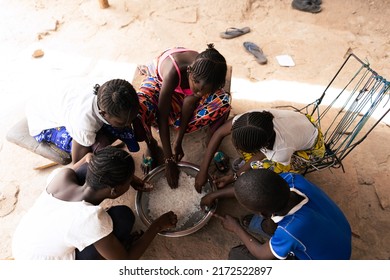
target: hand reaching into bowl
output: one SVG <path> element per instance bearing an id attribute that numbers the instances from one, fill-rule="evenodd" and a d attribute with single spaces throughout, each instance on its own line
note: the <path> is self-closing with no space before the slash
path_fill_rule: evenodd
<path id="1" fill-rule="evenodd" d="M 166 166 L 165 172 L 165 176 L 169 185 L 172 189 L 176 189 L 178 186 L 179 177 L 180 171 L 178 167 L 176 162 L 172 160 L 173 161 L 167 161 Z"/>
<path id="2" fill-rule="evenodd" d="M 177 223 L 177 216 L 171 211 L 169 211 L 162 215 L 158 218 L 152 222 L 151 227 L 156 227 L 157 231 L 160 232 L 170 229 L 175 228 Z"/>
<path id="3" fill-rule="evenodd" d="M 149 192 L 153 189 L 153 185 L 149 183 L 145 182 L 140 178 L 136 176 L 133 176 L 133 179 L 130 184 L 135 190 L 145 192 Z"/>

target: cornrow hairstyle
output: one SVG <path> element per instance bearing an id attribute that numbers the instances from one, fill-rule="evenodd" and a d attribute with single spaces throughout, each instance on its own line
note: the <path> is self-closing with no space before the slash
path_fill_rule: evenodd
<path id="1" fill-rule="evenodd" d="M 92 157 L 90 163 L 89 161 L 86 177 L 86 181 L 89 186 L 96 190 L 98 190 L 107 187 L 115 187 L 122 184 L 127 181 L 130 177 L 134 175 L 135 167 L 134 161 L 129 153 L 119 148 L 111 146 L 108 146 L 96 152 Z"/>
<path id="2" fill-rule="evenodd" d="M 287 205 L 290 194 L 290 187 L 284 179 L 274 172 L 268 169 L 251 169 L 240 175 L 234 185 L 234 192 L 236 198 L 241 205 L 254 212 L 263 212 L 274 213 L 280 211 Z"/>
<path id="3" fill-rule="evenodd" d="M 259 151 L 259 150 L 268 146 L 275 135 L 273 124 L 273 116 L 270 112 L 266 111 L 260 112 L 250 112 L 244 114 L 236 120 L 232 126 L 232 141 L 235 147 L 240 150 L 249 153 L 254 153 Z"/>
<path id="4" fill-rule="evenodd" d="M 193 64 L 189 67 L 191 74 L 192 72 L 193 77 L 196 82 L 203 81 L 207 84 L 211 84 L 213 91 L 224 87 L 227 70 L 227 66 L 225 58 L 215 49 L 213 44 L 208 44 L 206 50 L 198 54 Z"/>
<path id="5" fill-rule="evenodd" d="M 134 88 L 128 81 L 120 79 L 114 79 L 106 82 L 101 86 L 95 84 L 94 92 L 97 96 L 97 103 L 99 108 L 103 110 L 108 114 L 116 117 L 120 117 L 122 112 L 126 111 L 129 112 L 134 110 L 138 111 L 140 106 L 137 94 Z"/>

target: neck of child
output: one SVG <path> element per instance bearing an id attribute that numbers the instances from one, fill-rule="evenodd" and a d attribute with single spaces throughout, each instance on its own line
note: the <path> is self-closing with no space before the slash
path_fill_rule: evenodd
<path id="1" fill-rule="evenodd" d="M 84 185 L 80 185 L 74 188 L 67 193 L 62 194 L 59 198 L 63 200 L 71 202 L 75 202 L 84 201 L 94 205 L 98 205 L 106 198 L 104 193 L 104 189 L 100 190 L 95 190 L 85 183 Z"/>
<path id="2" fill-rule="evenodd" d="M 267 149 L 272 150 L 273 150 L 273 147 L 275 142 L 276 134 L 274 130 L 273 133 L 271 137 L 269 139 L 268 146 L 267 144 Z"/>
<path id="3" fill-rule="evenodd" d="M 288 201 L 286 205 L 283 209 L 279 211 L 274 213 L 275 216 L 285 216 L 289 211 L 300 203 L 300 202 L 305 198 L 295 192 L 290 192 L 290 196 Z"/>

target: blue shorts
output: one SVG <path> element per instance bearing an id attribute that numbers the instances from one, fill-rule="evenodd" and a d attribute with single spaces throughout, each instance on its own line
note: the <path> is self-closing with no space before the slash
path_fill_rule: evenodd
<path id="1" fill-rule="evenodd" d="M 33 137 L 39 142 L 39 143 L 44 141 L 47 142 L 55 144 L 58 148 L 66 152 L 71 153 L 72 143 L 72 138 L 69 134 L 64 126 L 61 127 L 44 130 L 39 134 Z"/>
<path id="2" fill-rule="evenodd" d="M 56 128 L 48 129 L 43 131 L 39 134 L 33 137 L 39 142 L 43 141 L 47 142 L 52 143 L 62 150 L 66 152 L 71 153 L 72 143 L 72 138 L 64 126 Z M 134 133 L 132 129 L 128 128 L 124 129 L 118 129 L 108 125 L 103 125 L 102 129 L 104 134 L 108 135 L 110 139 L 119 139 L 123 141 L 126 145 L 130 152 L 136 152 L 140 150 L 140 147 L 137 141 Z"/>

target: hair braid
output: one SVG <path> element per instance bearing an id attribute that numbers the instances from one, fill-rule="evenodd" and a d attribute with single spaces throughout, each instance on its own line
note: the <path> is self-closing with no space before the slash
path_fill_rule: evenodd
<path id="1" fill-rule="evenodd" d="M 97 103 L 100 109 L 104 110 L 108 114 L 113 116 L 120 117 L 123 111 L 127 111 L 138 110 L 139 106 L 139 102 L 137 94 L 134 88 L 128 81 L 120 79 L 114 79 L 106 82 L 101 86 L 95 85 L 94 89 L 97 95 Z"/>
<path id="2" fill-rule="evenodd" d="M 273 116 L 270 112 L 266 111 L 260 112 L 253 112 L 245 113 L 235 121 L 232 127 L 232 141 L 235 146 L 242 151 L 250 153 L 259 151 L 260 149 L 268 146 L 271 140 L 275 134 L 273 127 Z"/>
<path id="3" fill-rule="evenodd" d="M 115 187 L 118 185 L 122 184 L 132 176 L 133 176 L 135 169 L 134 161 L 130 154 L 122 149 L 111 146 L 107 146 L 94 154 L 89 164 L 88 165 L 88 169 L 86 177 L 86 181 L 93 189 L 97 190 L 106 187 Z"/>
<path id="4" fill-rule="evenodd" d="M 221 88 L 225 85 L 225 81 L 227 70 L 227 66 L 225 58 L 215 49 L 213 44 L 207 44 L 208 48 L 204 51 L 198 54 L 194 62 L 191 66 L 191 72 L 193 76 L 196 81 L 203 81 L 207 84 L 212 84 L 214 91 Z"/>

